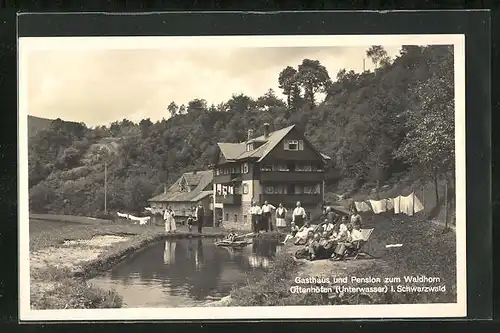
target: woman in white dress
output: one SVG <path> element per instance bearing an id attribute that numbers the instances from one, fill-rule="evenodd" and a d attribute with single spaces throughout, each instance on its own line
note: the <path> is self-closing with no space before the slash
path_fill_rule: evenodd
<path id="1" fill-rule="evenodd" d="M 280 202 L 278 209 L 277 207 L 276 212 L 276 226 L 278 229 L 279 230 L 286 228 L 286 221 L 285 219 L 287 211 Z"/>
<path id="2" fill-rule="evenodd" d="M 165 226 L 165 231 L 168 233 L 172 232 L 176 232 L 175 214 L 171 208 L 170 207 L 166 209 L 164 214 Z"/>

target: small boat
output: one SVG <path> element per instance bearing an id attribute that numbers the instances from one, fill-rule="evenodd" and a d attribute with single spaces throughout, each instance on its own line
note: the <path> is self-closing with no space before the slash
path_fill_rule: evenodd
<path id="1" fill-rule="evenodd" d="M 223 240 L 215 243 L 216 246 L 233 247 L 243 247 L 247 245 L 251 244 L 251 242 L 246 240 L 237 241 Z"/>

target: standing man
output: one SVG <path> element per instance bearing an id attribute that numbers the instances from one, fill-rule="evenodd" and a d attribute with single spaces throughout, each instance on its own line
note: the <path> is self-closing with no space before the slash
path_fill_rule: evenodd
<path id="1" fill-rule="evenodd" d="M 204 209 L 204 208 L 201 202 L 200 202 L 197 207 L 195 213 L 196 218 L 198 225 L 198 233 L 201 234 L 202 232 L 203 222 L 205 214 Z"/>
<path id="2" fill-rule="evenodd" d="M 255 201 L 251 203 L 253 204 L 252 205 L 249 210 L 249 214 L 251 215 L 252 229 L 253 232 L 258 232 L 260 228 L 259 224 L 262 211 Z"/>
<path id="3" fill-rule="evenodd" d="M 303 226 L 306 218 L 306 213 L 304 208 L 302 207 L 300 202 L 298 202 L 296 203 L 296 207 L 293 211 L 292 218 L 292 222 L 294 222 L 299 228 Z"/>
<path id="4" fill-rule="evenodd" d="M 272 205 L 267 202 L 269 201 L 265 201 L 263 206 L 262 207 L 262 215 L 265 231 L 273 231 L 272 214 L 272 212 L 277 208 Z"/>

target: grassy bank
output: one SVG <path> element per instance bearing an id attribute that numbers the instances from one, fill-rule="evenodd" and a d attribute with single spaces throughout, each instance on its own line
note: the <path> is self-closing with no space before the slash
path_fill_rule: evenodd
<path id="1" fill-rule="evenodd" d="M 156 226 L 140 226 L 126 223 L 87 224 L 64 221 L 30 220 L 30 256 L 31 304 L 34 309 L 95 308 L 117 308 L 122 306 L 122 298 L 113 291 L 103 290 L 87 284 L 86 280 L 110 268 L 128 256 L 159 240 L 171 237 L 181 238 L 188 237 L 189 233 L 181 229 L 176 234 L 170 235 L 165 234 L 162 227 Z M 217 230 L 206 230 L 204 236 L 221 236 L 221 232 Z M 197 233 L 191 235 L 197 238 Z"/>
<path id="2" fill-rule="evenodd" d="M 366 251 L 378 258 L 341 261 L 321 260 L 316 261 L 294 260 L 292 255 L 298 247 L 287 245 L 286 251 L 278 256 L 264 278 L 250 280 L 247 286 L 233 291 L 229 305 L 234 306 L 326 305 L 333 304 L 405 304 L 428 303 L 456 303 L 456 268 L 455 233 L 432 223 L 414 218 L 403 217 L 391 218 L 379 215 L 367 215 L 364 222 L 365 226 L 375 228 L 370 240 L 366 245 Z M 347 286 L 356 287 L 379 286 L 388 285 L 388 293 L 343 293 L 329 292 L 321 294 L 306 293 L 296 294 L 290 292 L 290 287 L 296 285 L 295 278 L 300 277 L 347 277 L 348 281 Z M 445 286 L 445 292 L 396 292 L 397 285 L 426 286 Z M 440 278 L 440 283 L 404 283 L 404 276 L 422 276 Z M 381 283 L 351 283 L 351 277 L 372 277 L 381 279 Z M 404 245 L 398 248 L 386 248 L 385 245 L 399 243 Z M 391 281 L 386 283 L 385 278 L 398 278 L 402 278 L 401 282 Z M 391 285 L 395 290 L 391 291 Z M 307 287 L 312 285 L 301 285 Z"/>

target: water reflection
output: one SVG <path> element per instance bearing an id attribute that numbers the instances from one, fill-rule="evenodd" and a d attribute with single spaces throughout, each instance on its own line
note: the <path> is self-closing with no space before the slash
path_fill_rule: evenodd
<path id="1" fill-rule="evenodd" d="M 176 246 L 176 241 L 171 241 L 173 242 L 165 242 L 165 247 L 163 259 L 165 264 L 167 265 L 175 263 L 175 258 L 176 252 L 175 254 Z"/>
<path id="2" fill-rule="evenodd" d="M 125 307 L 168 307 L 191 306 L 201 303 L 213 298 L 217 299 L 227 295 L 234 286 L 244 283 L 249 273 L 256 273 L 269 266 L 271 259 L 280 247 L 270 241 L 257 241 L 252 244 L 241 249 L 235 249 L 215 246 L 213 239 L 184 239 L 180 240 L 161 242 L 139 252 L 126 260 L 105 275 L 95 278 L 90 282 L 96 285 L 109 288 L 115 288 L 124 298 Z"/>

